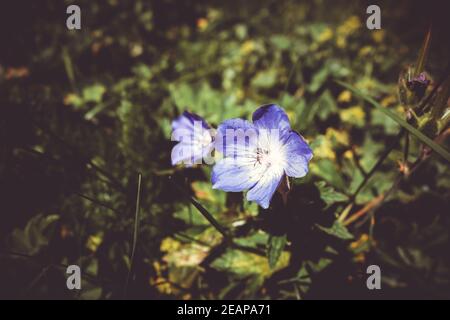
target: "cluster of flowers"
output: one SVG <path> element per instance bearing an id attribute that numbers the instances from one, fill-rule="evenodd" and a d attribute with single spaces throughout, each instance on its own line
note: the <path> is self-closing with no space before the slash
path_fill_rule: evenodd
<path id="1" fill-rule="evenodd" d="M 272 104 L 261 106 L 253 113 L 252 122 L 241 119 L 234 119 L 226 120 L 220 124 L 216 130 L 212 129 L 204 119 L 197 115 L 186 111 L 172 122 L 172 141 L 178 141 L 171 153 L 172 165 L 182 164 L 189 165 L 205 163 L 212 165 L 218 152 L 222 156 L 214 165 L 212 172 L 212 188 L 230 192 L 240 192 L 248 190 L 246 197 L 248 201 L 254 201 L 264 208 L 268 208 L 272 197 L 274 193 L 285 176 L 297 178 L 305 176 L 308 171 L 308 165 L 313 155 L 308 144 L 299 133 L 291 129 L 288 117 L 284 110 L 277 105 Z"/>

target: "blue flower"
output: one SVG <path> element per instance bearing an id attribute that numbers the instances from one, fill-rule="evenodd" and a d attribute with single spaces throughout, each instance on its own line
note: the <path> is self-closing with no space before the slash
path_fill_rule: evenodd
<path id="1" fill-rule="evenodd" d="M 287 115 L 281 107 L 273 104 L 259 107 L 253 114 L 253 123 L 240 119 L 225 120 L 219 127 L 215 141 L 215 149 L 223 153 L 223 158 L 217 162 L 213 169 L 212 176 L 213 188 L 223 190 L 227 192 L 238 192 L 247 190 L 247 200 L 257 202 L 262 208 L 268 208 L 272 197 L 284 175 L 297 178 L 305 176 L 308 171 L 308 164 L 313 155 L 311 149 L 301 135 L 291 129 Z"/>
<path id="2" fill-rule="evenodd" d="M 213 139 L 210 127 L 204 119 L 197 115 L 186 111 L 172 122 L 172 141 L 178 141 L 179 143 L 172 148 L 171 159 L 172 165 L 183 164 L 187 166 L 191 166 L 195 164 L 201 164 L 203 159 L 209 159 L 214 146 Z"/>

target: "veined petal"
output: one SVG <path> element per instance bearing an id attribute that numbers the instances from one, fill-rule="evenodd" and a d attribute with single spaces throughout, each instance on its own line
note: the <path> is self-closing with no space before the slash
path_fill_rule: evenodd
<path id="1" fill-rule="evenodd" d="M 284 144 L 286 161 L 285 167 L 285 171 L 288 176 L 298 178 L 302 177 L 306 175 L 308 171 L 308 164 L 311 159 L 313 155 L 312 150 L 302 136 L 295 131 L 291 131 L 286 139 Z"/>
<path id="2" fill-rule="evenodd" d="M 248 121 L 241 119 L 231 119 L 225 121 L 219 125 L 215 139 L 215 149 L 224 154 L 224 157 L 236 157 L 237 155 L 244 156 L 249 153 L 253 152 L 257 144 L 257 131 L 254 125 Z"/>
<path id="3" fill-rule="evenodd" d="M 291 129 L 288 117 L 283 109 L 277 105 L 273 104 L 270 104 L 259 107 L 253 114 L 252 120 L 255 126 L 259 129 L 280 129 L 280 136 L 285 135 L 283 134 Z"/>
<path id="4" fill-rule="evenodd" d="M 213 167 L 212 178 L 213 189 L 219 189 L 228 192 L 238 192 L 246 190 L 254 186 L 256 182 L 260 179 L 264 172 L 261 167 L 255 163 L 255 159 L 250 157 L 240 157 L 236 158 L 226 158 L 222 159 Z"/>
<path id="5" fill-rule="evenodd" d="M 172 149 L 171 158 L 172 165 L 184 163 L 185 165 L 189 166 L 202 163 L 203 156 L 208 154 L 213 146 L 211 133 L 210 132 L 209 126 L 203 118 L 195 114 L 186 111 L 172 122 L 172 133 L 171 140 L 180 142 Z"/>
<path id="6" fill-rule="evenodd" d="M 267 209 L 270 204 L 270 200 L 272 199 L 273 195 L 277 188 L 283 176 L 283 170 L 275 170 L 268 168 L 270 169 L 266 170 L 255 186 L 248 191 L 247 196 L 247 201 L 254 201 L 258 203 L 262 208 Z"/>
<path id="7" fill-rule="evenodd" d="M 202 162 L 205 147 L 200 146 L 202 145 L 189 143 L 182 141 L 175 145 L 172 150 L 171 155 L 171 159 L 172 165 L 183 164 L 189 167 L 195 164 L 201 164 Z"/>
<path id="8" fill-rule="evenodd" d="M 197 122 L 202 125 L 200 126 L 205 129 L 209 129 L 210 127 L 209 126 L 204 119 L 196 114 L 188 112 L 189 111 L 184 111 L 183 114 L 178 117 L 174 120 L 172 122 L 172 130 L 174 131 L 180 129 L 184 129 L 193 130 L 194 128 L 194 124 Z"/>

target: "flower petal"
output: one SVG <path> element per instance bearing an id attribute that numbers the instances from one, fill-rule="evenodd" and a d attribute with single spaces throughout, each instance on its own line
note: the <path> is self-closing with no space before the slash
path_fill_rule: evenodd
<path id="1" fill-rule="evenodd" d="M 171 159 L 172 165 L 180 164 L 183 163 L 188 166 L 196 164 L 201 164 L 204 156 L 209 154 L 213 146 L 211 134 L 209 130 L 209 126 L 203 118 L 195 114 L 186 111 L 172 122 L 172 133 L 171 140 L 180 142 L 172 148 Z"/>
<path id="2" fill-rule="evenodd" d="M 195 164 L 201 164 L 202 162 L 204 151 L 205 148 L 200 145 L 191 143 L 183 141 L 175 145 L 172 150 L 171 155 L 171 161 L 172 165 L 183 164 L 187 166 L 191 166 Z"/>
<path id="3" fill-rule="evenodd" d="M 273 104 L 269 104 L 259 107 L 253 114 L 252 120 L 255 126 L 259 129 L 278 129 L 281 131 L 280 136 L 291 129 L 288 117 L 283 109 L 277 105 Z"/>
<path id="4" fill-rule="evenodd" d="M 236 157 L 237 155 L 244 156 L 255 149 L 257 144 L 257 131 L 254 125 L 248 121 L 241 119 L 229 119 L 231 120 L 226 120 L 219 125 L 215 139 L 215 149 L 222 153 L 226 157 Z"/>
<path id="5" fill-rule="evenodd" d="M 308 171 L 308 163 L 311 159 L 313 155 L 312 150 L 302 136 L 295 131 L 291 131 L 287 137 L 285 141 L 285 150 L 286 160 L 285 171 L 288 176 L 298 178 L 302 177 L 306 175 Z"/>
<path id="6" fill-rule="evenodd" d="M 198 121 L 204 129 L 208 129 L 210 128 L 206 121 L 201 117 L 196 114 L 188 112 L 189 111 L 184 111 L 183 114 L 178 117 L 174 120 L 172 122 L 172 130 L 174 131 L 180 129 L 185 129 L 192 130 L 192 132 L 194 128 L 194 124 Z"/>
<path id="7" fill-rule="evenodd" d="M 226 158 L 222 159 L 213 167 L 212 178 L 213 189 L 219 189 L 228 192 L 240 192 L 251 188 L 254 186 L 264 173 L 260 165 L 255 165 L 255 158 L 237 157 L 239 158 Z"/>
<path id="8" fill-rule="evenodd" d="M 283 176 L 283 170 L 277 170 L 275 171 L 270 169 L 265 171 L 263 175 L 259 180 L 255 186 L 248 191 L 247 196 L 247 201 L 254 201 L 258 203 L 262 208 L 266 209 L 269 207 L 271 199 L 272 199 L 273 195 L 277 188 Z"/>

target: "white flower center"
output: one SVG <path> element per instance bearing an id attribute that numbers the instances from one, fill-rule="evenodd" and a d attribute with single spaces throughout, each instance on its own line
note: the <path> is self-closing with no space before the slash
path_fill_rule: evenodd
<path id="1" fill-rule="evenodd" d="M 283 146 L 277 137 L 263 136 L 260 140 L 256 152 L 256 161 L 267 170 L 276 171 L 284 170 L 285 163 L 286 161 L 285 156 L 285 152 Z"/>

